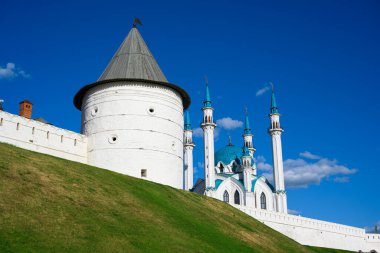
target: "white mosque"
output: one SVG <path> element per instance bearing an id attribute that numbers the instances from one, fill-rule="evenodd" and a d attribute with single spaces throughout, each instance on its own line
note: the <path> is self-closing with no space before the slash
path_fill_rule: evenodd
<path id="1" fill-rule="evenodd" d="M 273 177 L 274 186 L 272 186 L 266 178 L 257 174 L 257 169 L 253 157 L 255 149 L 252 143 L 252 139 L 253 135 L 250 128 L 248 115 L 246 113 L 242 147 L 234 146 L 230 140 L 228 145 L 214 152 L 214 130 L 216 126 L 213 120 L 213 109 L 210 97 L 209 87 L 206 84 L 206 94 L 203 109 L 203 120 L 201 127 L 204 133 L 204 166 L 205 170 L 204 179 L 198 180 L 194 188 L 190 189 L 192 185 L 192 175 L 193 171 L 192 156 L 192 150 L 194 146 L 192 142 L 190 119 L 188 113 L 185 114 L 184 157 L 185 178 L 187 182 L 184 189 L 189 189 L 195 192 L 219 199 L 228 203 L 283 213 L 287 213 L 287 205 L 284 179 L 282 155 L 281 135 L 283 131 L 280 125 L 279 114 L 273 90 L 272 92 L 270 115 L 269 113 L 271 123 L 268 132 L 272 136 L 273 158 Z"/>
<path id="2" fill-rule="evenodd" d="M 206 94 L 203 106 L 203 120 L 201 127 L 204 133 L 204 158 L 205 176 L 193 186 L 193 153 L 192 130 L 187 109 L 190 104 L 190 96 L 179 86 L 168 82 L 135 25 L 134 25 L 97 81 L 81 88 L 74 97 L 74 105 L 82 112 L 81 134 L 57 127 L 40 118 L 31 119 L 33 104 L 27 100 L 20 102 L 20 114 L 16 115 L 0 110 L 0 142 L 9 143 L 19 147 L 102 168 L 209 196 L 228 203 L 269 226 L 302 244 L 322 247 L 352 250 L 380 250 L 380 234 L 367 234 L 364 229 L 287 214 L 287 197 L 285 189 L 282 154 L 280 116 L 273 91 L 271 101 L 269 134 L 272 140 L 273 162 L 273 187 L 265 177 L 258 175 L 253 157 L 255 150 L 252 141 L 253 136 L 249 124 L 248 114 L 245 119 L 245 127 L 241 146 L 235 146 L 231 143 L 215 152 L 214 147 L 214 131 L 217 126 L 214 122 L 212 105 L 208 85 L 206 85 Z"/>

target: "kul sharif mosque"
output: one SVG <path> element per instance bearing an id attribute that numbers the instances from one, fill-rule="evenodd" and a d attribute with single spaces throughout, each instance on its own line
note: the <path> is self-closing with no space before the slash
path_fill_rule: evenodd
<path id="1" fill-rule="evenodd" d="M 245 117 L 245 125 L 243 133 L 243 142 L 242 147 L 233 145 L 230 140 L 228 145 L 214 152 L 214 131 L 217 126 L 213 120 L 213 109 L 208 85 L 206 85 L 206 95 L 202 109 L 203 113 L 203 121 L 201 125 L 204 135 L 204 166 L 205 170 L 204 179 L 198 179 L 194 187 L 192 186 L 193 176 L 192 152 L 194 145 L 192 142 L 192 133 L 189 113 L 185 112 L 184 137 L 184 161 L 185 189 L 216 198 L 230 204 L 239 205 L 283 213 L 287 213 L 287 202 L 284 181 L 282 154 L 281 137 L 283 130 L 280 126 L 280 115 L 277 106 L 274 92 L 272 88 L 270 115 L 270 125 L 268 132 L 272 138 L 273 158 L 273 177 L 274 186 L 263 176 L 258 175 L 256 165 L 253 158 L 255 149 L 252 143 L 252 139 L 253 135 L 250 128 L 248 114 Z"/>

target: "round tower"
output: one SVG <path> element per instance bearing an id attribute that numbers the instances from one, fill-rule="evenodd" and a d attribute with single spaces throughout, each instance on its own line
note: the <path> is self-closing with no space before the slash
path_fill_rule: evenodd
<path id="1" fill-rule="evenodd" d="M 169 83 L 146 45 L 137 28 L 133 27 L 101 75 L 97 82 L 85 86 L 75 95 L 74 104 L 82 113 L 82 133 L 88 137 L 88 164 L 136 177 L 145 179 L 178 188 L 183 188 L 183 135 L 184 131 L 183 112 L 190 104 L 190 97 L 183 89 L 176 85 Z"/>

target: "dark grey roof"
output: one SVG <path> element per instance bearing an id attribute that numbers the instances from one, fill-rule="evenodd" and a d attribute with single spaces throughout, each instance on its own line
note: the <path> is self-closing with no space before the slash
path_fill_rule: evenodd
<path id="1" fill-rule="evenodd" d="M 88 90 L 96 86 L 107 83 L 123 81 L 140 82 L 147 82 L 168 87 L 178 92 L 182 98 L 184 109 L 188 108 L 191 102 L 190 96 L 188 95 L 186 91 L 177 85 L 168 82 L 150 51 L 149 50 L 137 28 L 133 27 L 101 75 L 97 82 L 89 84 L 81 88 L 74 97 L 74 103 L 75 107 L 81 110 L 82 102 L 83 99 Z"/>
<path id="2" fill-rule="evenodd" d="M 133 27 L 107 66 L 98 80 L 99 81 L 122 78 L 133 79 L 142 79 L 163 82 L 167 82 L 167 80 L 143 39 L 136 27 Z"/>

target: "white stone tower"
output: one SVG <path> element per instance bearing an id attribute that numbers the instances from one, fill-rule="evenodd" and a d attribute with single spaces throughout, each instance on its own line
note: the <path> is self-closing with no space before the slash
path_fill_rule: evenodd
<path id="1" fill-rule="evenodd" d="M 213 196 L 213 192 L 215 187 L 214 150 L 214 130 L 216 126 L 213 120 L 213 108 L 211 104 L 210 94 L 209 91 L 208 83 L 206 80 L 206 97 L 205 95 L 204 105 L 202 109 L 203 113 L 203 121 L 201 127 L 204 133 L 204 161 L 205 181 L 206 195 Z"/>
<path id="2" fill-rule="evenodd" d="M 280 125 L 280 115 L 278 110 L 274 93 L 274 90 L 272 90 L 271 105 L 269 117 L 270 117 L 271 124 L 268 131 L 272 138 L 273 169 L 274 184 L 276 199 L 276 211 L 278 212 L 287 213 L 287 198 L 285 188 L 284 178 L 283 165 L 282 150 L 281 137 L 283 130 Z"/>
<path id="3" fill-rule="evenodd" d="M 194 174 L 193 167 L 193 149 L 195 145 L 192 140 L 192 131 L 189 113 L 187 110 L 185 113 L 185 117 L 184 138 L 184 188 L 185 190 L 189 190 L 193 188 L 193 172 Z"/>
<path id="4" fill-rule="evenodd" d="M 148 48 L 135 25 L 134 25 L 100 77 L 97 82 L 88 85 L 79 90 L 74 99 L 74 104 L 82 113 L 82 133 L 88 137 L 88 164 L 106 169 L 183 189 L 183 132 L 184 128 L 183 111 L 190 105 L 190 99 L 186 91 L 176 85 L 169 83 Z"/>

